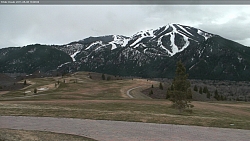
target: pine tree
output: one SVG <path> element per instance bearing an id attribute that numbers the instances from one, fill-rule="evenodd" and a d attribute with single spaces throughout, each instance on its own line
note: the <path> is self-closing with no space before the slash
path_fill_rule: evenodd
<path id="1" fill-rule="evenodd" d="M 149 94 L 150 96 L 153 95 L 153 90 L 151 90 Z"/>
<path id="2" fill-rule="evenodd" d="M 207 91 L 207 98 L 210 99 L 210 93 L 211 92 Z"/>
<path id="3" fill-rule="evenodd" d="M 27 84 L 26 79 L 23 84 L 24 85 L 26 85 Z"/>
<path id="4" fill-rule="evenodd" d="M 219 100 L 219 97 L 217 89 L 216 89 L 214 93 L 214 98 L 217 100 Z"/>
<path id="5" fill-rule="evenodd" d="M 206 86 L 203 88 L 203 93 L 207 93 L 208 89 Z"/>
<path id="6" fill-rule="evenodd" d="M 34 93 L 37 93 L 37 88 L 35 88 L 34 91 Z"/>
<path id="7" fill-rule="evenodd" d="M 175 79 L 174 77 L 172 84 L 173 88 L 174 89 L 169 91 L 170 99 L 173 103 L 173 106 L 179 110 L 181 112 L 186 108 L 191 108 L 194 106 L 190 104 L 191 102 L 187 100 L 188 94 L 188 89 L 190 86 L 190 82 L 187 80 L 188 74 L 186 74 L 186 69 L 180 60 L 179 62 L 178 60 L 177 65 L 177 66 L 175 74 Z"/>
<path id="8" fill-rule="evenodd" d="M 152 88 L 154 88 L 153 83 L 151 87 Z"/>
<path id="9" fill-rule="evenodd" d="M 199 93 L 202 94 L 202 87 L 199 88 Z"/>
<path id="10" fill-rule="evenodd" d="M 170 89 L 168 89 L 166 93 L 166 99 L 169 99 L 170 97 L 169 93 L 168 95 Z"/>
<path id="11" fill-rule="evenodd" d="M 163 90 L 163 86 L 161 82 L 160 81 L 159 88 L 159 89 Z"/>
<path id="12" fill-rule="evenodd" d="M 106 75 L 102 74 L 102 80 L 105 80 L 105 76 Z"/>
<path id="13" fill-rule="evenodd" d="M 195 84 L 194 88 L 194 92 L 195 90 L 197 93 L 198 89 L 198 88 Z"/>

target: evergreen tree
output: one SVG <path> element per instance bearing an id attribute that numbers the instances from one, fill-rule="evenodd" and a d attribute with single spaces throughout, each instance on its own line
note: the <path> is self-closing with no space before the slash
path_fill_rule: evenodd
<path id="1" fill-rule="evenodd" d="M 163 90 L 163 86 L 161 82 L 160 81 L 159 88 L 159 89 Z"/>
<path id="2" fill-rule="evenodd" d="M 23 84 L 24 85 L 26 85 L 27 84 L 26 79 Z"/>
<path id="3" fill-rule="evenodd" d="M 194 106 L 190 104 L 191 102 L 187 100 L 188 94 L 188 89 L 190 86 L 190 82 L 187 80 L 188 74 L 186 74 L 186 69 L 180 60 L 179 62 L 178 60 L 177 64 L 176 73 L 175 71 L 175 76 L 172 83 L 173 88 L 174 89 L 169 91 L 170 99 L 173 103 L 173 106 L 178 109 L 181 113 L 183 109 L 187 108 L 191 108 Z"/>
<path id="4" fill-rule="evenodd" d="M 219 97 L 217 89 L 216 89 L 214 93 L 214 98 L 217 100 L 219 100 Z"/>
<path id="5" fill-rule="evenodd" d="M 203 93 L 207 93 L 208 89 L 206 86 L 203 88 Z"/>
<path id="6" fill-rule="evenodd" d="M 153 95 L 153 90 L 151 90 L 149 94 L 150 96 Z"/>
<path id="7" fill-rule="evenodd" d="M 170 97 L 169 93 L 170 89 L 168 89 L 166 93 L 166 99 L 169 99 Z"/>
<path id="8" fill-rule="evenodd" d="M 102 80 L 105 80 L 105 76 L 106 75 L 102 74 Z"/>
<path id="9" fill-rule="evenodd" d="M 198 92 L 198 88 L 195 84 L 194 89 L 194 91 Z"/>
<path id="10" fill-rule="evenodd" d="M 202 94 L 202 87 L 199 88 L 199 93 Z"/>
<path id="11" fill-rule="evenodd" d="M 211 92 L 207 91 L 207 98 L 210 99 L 210 93 Z"/>
<path id="12" fill-rule="evenodd" d="M 37 93 L 37 88 L 35 88 L 34 91 L 34 93 Z"/>
<path id="13" fill-rule="evenodd" d="M 152 88 L 154 88 L 153 83 L 151 87 Z"/>

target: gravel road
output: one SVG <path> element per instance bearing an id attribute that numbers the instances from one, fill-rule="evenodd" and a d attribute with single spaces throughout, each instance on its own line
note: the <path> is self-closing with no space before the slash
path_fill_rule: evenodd
<path id="1" fill-rule="evenodd" d="M 130 94 L 131 91 L 138 88 L 143 87 L 144 86 L 140 86 L 132 88 L 128 90 L 127 91 L 127 96 L 131 98 L 135 98 Z"/>
<path id="2" fill-rule="evenodd" d="M 219 128 L 191 126 L 164 124 L 145 123 L 135 122 L 112 121 L 100 120 L 92 120 L 84 119 L 64 118 L 40 117 L 9 116 L 0 116 L 0 128 L 19 129 L 30 130 L 49 131 L 53 132 L 62 133 L 73 134 L 92 138 L 97 140 L 106 141 L 230 141 L 249 141 L 250 137 L 250 130 L 229 129 Z"/>

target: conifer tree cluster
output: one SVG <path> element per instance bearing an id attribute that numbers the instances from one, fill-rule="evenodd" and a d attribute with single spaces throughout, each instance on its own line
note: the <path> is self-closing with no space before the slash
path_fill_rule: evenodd
<path id="1" fill-rule="evenodd" d="M 218 94 L 218 90 L 216 89 L 214 93 L 214 98 L 219 101 L 227 100 L 226 99 L 226 97 L 222 95 L 220 95 Z"/>

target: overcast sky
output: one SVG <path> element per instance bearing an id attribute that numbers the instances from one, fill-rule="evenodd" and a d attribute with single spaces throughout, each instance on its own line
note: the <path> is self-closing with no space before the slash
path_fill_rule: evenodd
<path id="1" fill-rule="evenodd" d="M 51 5 L 0 5 L 0 48 L 16 46 L 23 46 L 36 43 L 45 44 L 65 44 L 92 36 L 99 36 L 115 34 L 120 35 L 131 36 L 137 32 L 143 30 L 152 29 L 156 29 L 169 23 L 176 23 L 190 26 L 201 29 L 208 32 L 216 34 L 228 39 L 233 40 L 247 46 L 250 46 L 250 10 L 249 6 L 236 6 L 228 5 L 224 6 L 218 5 L 214 6 L 210 5 L 191 5 L 193 6 L 170 5 L 99 5 L 90 6 L 92 5 L 59 5 L 61 6 Z"/>

